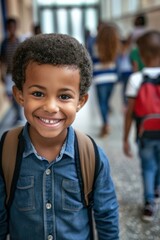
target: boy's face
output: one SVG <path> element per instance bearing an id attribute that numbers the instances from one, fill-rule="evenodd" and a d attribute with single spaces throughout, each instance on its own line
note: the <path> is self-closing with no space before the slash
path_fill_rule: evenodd
<path id="1" fill-rule="evenodd" d="M 60 66 L 62 67 L 53 66 L 48 64 L 43 64 L 39 65 L 34 62 L 29 64 L 26 70 L 25 82 L 23 86 L 23 90 L 19 91 L 15 86 L 13 90 L 15 96 L 17 100 L 24 109 L 24 112 L 27 120 L 30 124 L 30 132 L 34 133 L 34 136 L 48 138 L 54 138 L 67 133 L 67 127 L 71 125 L 75 119 L 76 113 L 86 102 L 88 98 L 88 94 L 80 98 L 79 93 L 80 77 L 79 70 L 67 67 Z"/>

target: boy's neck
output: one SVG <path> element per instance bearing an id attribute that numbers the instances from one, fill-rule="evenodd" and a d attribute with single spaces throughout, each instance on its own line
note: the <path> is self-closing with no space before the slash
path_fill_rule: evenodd
<path id="1" fill-rule="evenodd" d="M 61 136 L 54 138 L 56 139 L 52 139 L 46 138 L 46 139 L 38 137 L 36 137 L 34 133 L 29 131 L 31 133 L 29 133 L 31 140 L 32 143 L 38 154 L 46 159 L 50 162 L 56 159 L 56 158 L 59 154 L 64 143 L 67 135 L 67 128 L 62 135 L 61 133 Z"/>

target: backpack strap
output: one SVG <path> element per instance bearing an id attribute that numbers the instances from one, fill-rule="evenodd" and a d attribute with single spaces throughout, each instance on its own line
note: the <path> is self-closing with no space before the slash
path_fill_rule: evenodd
<path id="1" fill-rule="evenodd" d="M 24 143 L 21 132 L 22 132 L 23 127 L 17 127 L 19 128 L 12 129 L 6 133 L 3 141 L 2 158 L 2 167 L 3 175 L 5 180 L 7 196 L 6 203 L 8 208 L 9 208 L 12 202 L 14 195 L 16 185 L 18 178 L 23 151 L 24 147 Z M 12 160 L 10 159 L 11 157 L 12 155 Z"/>
<path id="2" fill-rule="evenodd" d="M 92 192 L 94 184 L 95 177 L 95 173 L 97 169 L 96 165 L 98 162 L 99 156 L 97 147 L 93 139 L 80 132 L 76 129 L 76 134 L 75 143 L 79 157 L 77 159 L 80 161 L 76 161 L 77 169 L 80 181 L 81 188 L 83 189 L 82 194 L 82 198 L 86 206 L 88 207 L 93 204 L 91 200 L 92 198 Z M 23 127 L 18 127 L 7 132 L 3 140 L 2 157 L 2 169 L 6 185 L 7 197 L 6 202 L 9 208 L 12 202 L 19 173 L 22 156 L 24 148 L 24 140 L 21 134 Z M 10 161 L 10 156 L 12 156 L 12 161 Z M 9 145 L 9 151 L 7 150 Z"/>
<path id="3" fill-rule="evenodd" d="M 142 73 L 143 79 L 142 83 L 141 84 L 141 85 L 146 82 L 149 83 L 151 83 L 155 85 L 160 85 L 160 74 L 155 78 L 153 78 L 148 75 L 144 73 Z"/>
<path id="4" fill-rule="evenodd" d="M 94 185 L 95 178 L 97 167 L 97 165 L 99 161 L 99 156 L 98 149 L 96 144 L 92 138 L 82 133 L 77 130 L 75 130 L 75 145 L 77 140 L 77 146 L 75 146 L 78 151 L 77 152 L 79 156 L 77 158 L 78 161 L 76 162 L 78 175 L 79 175 L 80 183 L 83 190 L 82 192 L 83 196 L 84 202 L 87 207 L 91 204 L 91 198 L 92 192 Z"/>
<path id="5" fill-rule="evenodd" d="M 98 153 L 98 148 L 95 142 L 91 137 L 86 135 L 82 133 L 77 130 L 75 130 L 75 153 L 76 151 L 75 157 L 76 167 L 80 185 L 81 191 L 81 196 L 84 206 L 86 206 L 88 210 L 89 223 L 90 229 L 90 239 L 93 240 L 95 239 L 93 215 L 92 209 L 93 205 L 93 192 L 95 180 L 98 172 L 98 163 L 100 162 L 99 151 Z"/>

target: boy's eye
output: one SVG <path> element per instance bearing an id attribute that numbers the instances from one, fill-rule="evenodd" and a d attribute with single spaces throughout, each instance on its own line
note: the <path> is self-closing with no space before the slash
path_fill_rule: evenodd
<path id="1" fill-rule="evenodd" d="M 60 96 L 60 99 L 65 100 L 67 100 L 71 98 L 69 95 L 64 94 Z"/>
<path id="2" fill-rule="evenodd" d="M 32 95 L 36 97 L 43 97 L 45 95 L 41 92 L 35 91 L 37 92 L 33 92 Z"/>

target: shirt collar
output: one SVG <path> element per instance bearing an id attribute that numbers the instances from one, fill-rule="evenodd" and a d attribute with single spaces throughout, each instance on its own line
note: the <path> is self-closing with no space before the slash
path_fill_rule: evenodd
<path id="1" fill-rule="evenodd" d="M 143 74 L 147 74 L 145 75 L 149 76 L 153 78 L 157 78 L 160 74 L 160 67 L 153 67 L 155 68 L 151 67 L 153 68 L 145 67 L 144 67 L 142 71 L 143 71 Z"/>
<path id="2" fill-rule="evenodd" d="M 74 158 L 74 131 L 73 127 L 70 126 L 68 129 L 67 136 L 66 140 L 62 147 L 59 155 L 57 156 L 56 161 L 57 161 L 61 160 L 64 154 L 72 158 Z M 41 160 L 45 159 L 38 155 L 32 143 L 31 142 L 29 135 L 29 130 L 28 132 L 29 125 L 27 122 L 23 130 L 23 136 L 25 140 L 25 149 L 23 155 L 24 158 L 27 157 L 32 154 L 36 155 L 37 158 Z"/>

